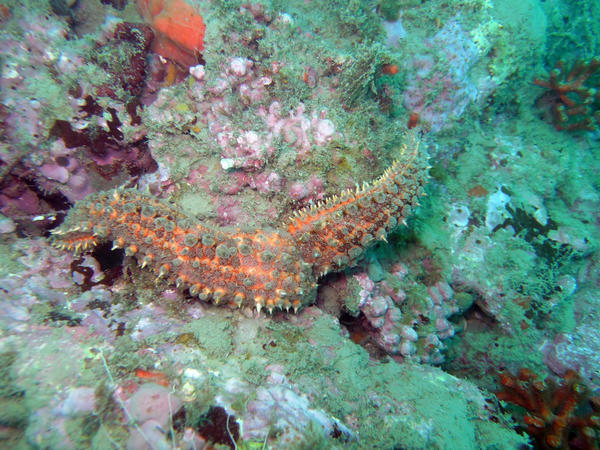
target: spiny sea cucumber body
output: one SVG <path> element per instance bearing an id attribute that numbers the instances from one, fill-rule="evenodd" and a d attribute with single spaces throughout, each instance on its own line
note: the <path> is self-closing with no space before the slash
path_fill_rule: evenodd
<path id="1" fill-rule="evenodd" d="M 134 190 L 116 190 L 95 194 L 76 204 L 69 212 L 63 224 L 53 231 L 53 245 L 83 253 L 103 241 L 112 241 L 115 248 L 124 248 L 127 255 L 135 255 L 141 266 L 151 268 L 157 276 L 201 299 L 238 306 L 255 306 L 259 309 L 292 308 L 296 310 L 315 301 L 318 277 L 354 265 L 368 247 L 378 240 L 385 240 L 389 231 L 406 220 L 416 205 L 426 179 L 426 158 L 418 157 L 418 145 L 415 141 L 407 162 L 396 161 L 378 180 L 354 190 L 348 190 L 321 203 L 296 212 L 289 220 L 277 229 L 244 230 L 240 228 L 217 228 L 201 224 L 169 204 Z"/>

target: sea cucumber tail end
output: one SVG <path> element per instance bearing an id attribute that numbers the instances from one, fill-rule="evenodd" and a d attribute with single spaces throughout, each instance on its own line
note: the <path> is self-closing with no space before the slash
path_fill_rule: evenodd
<path id="1" fill-rule="evenodd" d="M 414 133 L 410 133 L 401 148 L 401 156 L 377 179 L 353 190 L 347 190 L 317 205 L 310 206 L 296 212 L 287 224 L 287 230 L 298 243 L 303 259 L 312 265 L 315 276 L 321 276 L 329 272 L 341 270 L 356 263 L 363 255 L 365 250 L 377 241 L 386 241 L 389 232 L 400 224 L 406 224 L 406 220 L 419 205 L 418 198 L 425 195 L 424 186 L 428 178 L 428 159 L 424 152 L 420 150 L 420 143 Z"/>

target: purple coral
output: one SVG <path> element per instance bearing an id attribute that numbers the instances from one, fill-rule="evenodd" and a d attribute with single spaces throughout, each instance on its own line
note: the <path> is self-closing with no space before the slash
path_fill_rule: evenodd
<path id="1" fill-rule="evenodd" d="M 366 272 L 355 274 L 354 278 L 360 286 L 358 307 L 369 325 L 368 330 L 377 345 L 390 355 L 433 364 L 441 364 L 444 359 L 442 351 L 446 348 L 443 341 L 453 336 L 455 332 L 454 325 L 448 321 L 449 317 L 461 311 L 452 289 L 446 282 L 441 281 L 427 287 L 427 296 L 417 289 L 413 289 L 414 284 L 407 276 L 410 270 L 402 264 L 395 264 L 387 278 L 377 282 Z"/>
<path id="2" fill-rule="evenodd" d="M 148 151 L 134 99 L 141 94 L 146 79 L 145 58 L 152 36 L 133 24 L 108 22 L 103 40 L 99 41 L 93 51 L 68 39 L 68 25 L 55 16 L 39 17 L 33 11 L 25 13 L 22 26 L 26 31 L 23 43 L 15 41 L 17 37 L 8 32 L 0 35 L 0 42 L 7 50 L 0 85 L 3 91 L 3 136 L 7 144 L 0 153 L 0 211 L 25 223 L 30 216 L 66 209 L 69 203 L 83 198 L 92 192 L 110 187 L 157 168 Z M 124 45 L 135 49 L 125 71 L 119 70 L 106 61 L 115 61 L 114 55 L 121 51 Z M 101 108 L 97 100 L 98 95 L 109 95 Z M 107 80 L 105 85 L 88 73 L 95 69 L 97 78 Z M 114 93 L 117 86 L 127 95 L 119 96 Z M 104 59 L 98 57 L 104 51 Z"/>
<path id="3" fill-rule="evenodd" d="M 426 41 L 427 50 L 423 53 L 416 55 L 405 65 L 409 74 L 408 85 L 404 93 L 404 106 L 410 111 L 419 115 L 420 120 L 428 123 L 432 131 L 437 132 L 449 126 L 462 115 L 469 103 L 485 98 L 494 89 L 494 83 L 490 77 L 481 77 L 472 81 L 472 71 L 481 56 L 477 47 L 472 38 L 456 20 L 451 20 L 431 38 Z"/>

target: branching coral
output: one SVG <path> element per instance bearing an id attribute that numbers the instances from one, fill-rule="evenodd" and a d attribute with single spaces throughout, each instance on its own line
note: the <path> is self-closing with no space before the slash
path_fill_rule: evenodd
<path id="1" fill-rule="evenodd" d="M 569 71 L 564 61 L 559 61 L 549 75 L 548 79 L 534 79 L 534 83 L 549 90 L 539 99 L 548 101 L 551 105 L 552 119 L 555 128 L 559 130 L 596 130 L 600 124 L 600 58 L 594 58 L 589 61 L 580 60 L 574 63 Z"/>
<path id="2" fill-rule="evenodd" d="M 499 399 L 520 407 L 526 410 L 519 421 L 527 432 L 536 443 L 536 448 L 549 449 L 561 448 L 596 449 L 598 442 L 598 431 L 600 427 L 600 416 L 596 410 L 597 404 L 597 399 L 591 397 L 588 389 L 583 383 L 576 372 L 570 371 L 566 374 L 562 382 L 558 384 L 548 379 L 544 381 L 538 380 L 536 375 L 527 369 L 521 369 L 516 376 L 506 373 L 500 374 L 501 391 L 496 394 Z"/>

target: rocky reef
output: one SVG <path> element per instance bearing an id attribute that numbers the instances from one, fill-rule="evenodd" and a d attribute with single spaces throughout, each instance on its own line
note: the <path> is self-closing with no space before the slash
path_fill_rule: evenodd
<path id="1" fill-rule="evenodd" d="M 502 1 L 327 1 L 93 0 L 7 0 L 0 4 L 0 302 L 0 447 L 165 449 L 254 448 L 517 448 L 530 444 L 542 448 L 597 447 L 600 334 L 597 329 L 600 277 L 597 97 L 599 38 L 589 24 L 600 21 L 600 8 L 573 2 Z"/>

